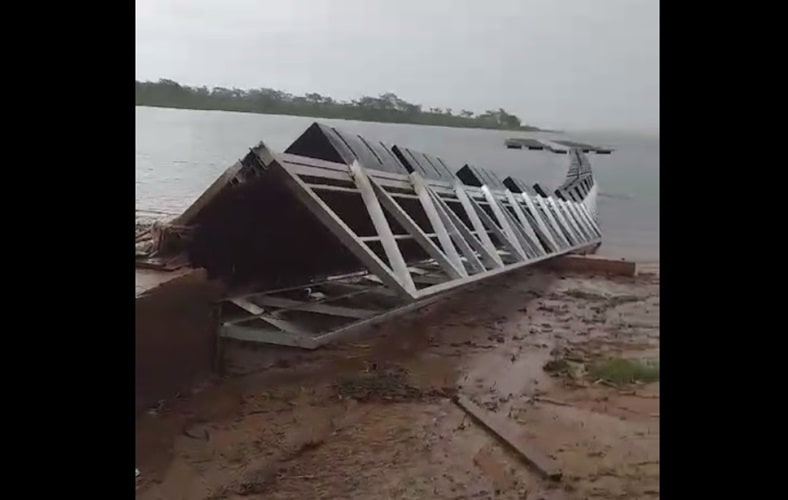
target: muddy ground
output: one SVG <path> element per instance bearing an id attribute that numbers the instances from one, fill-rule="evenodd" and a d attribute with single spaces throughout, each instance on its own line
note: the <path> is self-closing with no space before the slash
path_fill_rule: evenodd
<path id="1" fill-rule="evenodd" d="M 631 278 L 555 274 L 545 270 L 526 270 L 481 285 L 436 304 L 416 315 L 384 325 L 360 338 L 313 352 L 231 344 L 225 348 L 226 376 L 137 419 L 137 466 L 141 473 L 137 494 L 139 499 L 484 498 L 582 499 L 659 498 L 659 383 L 612 383 L 587 375 L 588 368 L 606 358 L 657 359 L 659 355 L 659 282 L 658 273 Z M 563 473 L 561 481 L 546 480 L 451 401 L 458 392 L 506 421 L 523 442 L 553 458 Z"/>

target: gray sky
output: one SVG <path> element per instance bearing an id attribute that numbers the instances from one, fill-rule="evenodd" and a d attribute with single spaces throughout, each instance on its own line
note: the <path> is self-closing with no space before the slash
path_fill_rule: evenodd
<path id="1" fill-rule="evenodd" d="M 633 129 L 656 132 L 659 126 L 659 0 L 136 0 L 136 78 L 142 80 L 172 79 L 186 84 L 246 88 L 270 87 L 298 94 L 313 91 L 342 100 L 391 91 L 409 102 L 458 110 L 464 108 L 477 112 L 502 107 L 532 125 L 570 129 Z"/>

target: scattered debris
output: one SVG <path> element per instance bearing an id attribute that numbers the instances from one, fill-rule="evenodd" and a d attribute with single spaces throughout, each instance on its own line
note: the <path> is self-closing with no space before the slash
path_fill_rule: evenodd
<path id="1" fill-rule="evenodd" d="M 195 429 L 186 428 L 183 430 L 183 434 L 188 437 L 194 439 L 208 441 L 210 440 L 210 435 L 207 429 L 203 427 L 200 432 Z"/>
<path id="2" fill-rule="evenodd" d="M 338 392 L 341 398 L 351 398 L 361 402 L 379 401 L 398 402 L 403 402 L 423 399 L 442 398 L 451 398 L 457 389 L 447 387 L 425 390 L 413 386 L 408 383 L 406 371 L 401 370 L 383 370 L 370 373 L 365 373 L 349 378 L 340 381 L 337 385 Z"/>
<path id="3" fill-rule="evenodd" d="M 573 406 L 572 404 L 551 398 L 547 397 L 538 396 L 534 396 L 532 399 L 533 401 L 540 402 L 548 403 L 560 406 L 565 406 L 569 407 Z"/>
<path id="4" fill-rule="evenodd" d="M 599 294 L 587 292 L 582 290 L 576 289 L 571 289 L 564 292 L 565 295 L 576 299 L 594 301 L 599 301 L 606 300 L 609 298 L 607 296 Z"/>
<path id="5" fill-rule="evenodd" d="M 553 359 L 549 361 L 543 366 L 543 370 L 548 373 L 555 375 L 572 375 L 572 367 L 568 361 L 564 358 L 559 358 L 557 359 Z"/>

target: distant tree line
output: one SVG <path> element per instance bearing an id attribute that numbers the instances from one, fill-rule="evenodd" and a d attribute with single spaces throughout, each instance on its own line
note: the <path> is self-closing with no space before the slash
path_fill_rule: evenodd
<path id="1" fill-rule="evenodd" d="M 265 88 L 245 90 L 224 88 L 190 87 L 171 80 L 162 79 L 157 82 L 135 82 L 136 105 L 158 107 L 205 110 L 215 110 L 304 116 L 380 122 L 405 123 L 456 127 L 535 131 L 539 128 L 521 124 L 521 119 L 501 108 L 478 114 L 464 109 L 455 114 L 451 108 L 424 108 L 420 105 L 408 103 L 393 93 L 384 93 L 377 97 L 364 97 L 350 102 L 340 101 L 315 93 L 309 93 L 299 96 L 277 90 Z"/>

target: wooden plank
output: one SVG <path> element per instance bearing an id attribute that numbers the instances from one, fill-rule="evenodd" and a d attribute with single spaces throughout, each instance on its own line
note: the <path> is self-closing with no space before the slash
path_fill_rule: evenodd
<path id="1" fill-rule="evenodd" d="M 557 463 L 541 451 L 517 435 L 515 430 L 510 423 L 476 405 L 465 396 L 460 395 L 454 397 L 454 402 L 475 420 L 494 434 L 504 443 L 517 453 L 530 465 L 546 478 L 557 481 L 561 479 L 562 473 Z"/>
<path id="2" fill-rule="evenodd" d="M 381 237 L 380 241 L 390 265 L 399 281 L 408 292 L 415 293 L 416 287 L 412 280 L 403 256 L 393 236 L 393 232 L 386 218 L 379 200 L 364 169 L 358 161 L 354 161 L 350 166 L 353 176 L 376 232 Z"/>
<path id="3" fill-rule="evenodd" d="M 407 288 L 399 281 L 397 277 L 358 237 L 336 214 L 323 200 L 319 197 L 297 176 L 289 172 L 286 167 L 279 163 L 268 150 L 258 153 L 265 164 L 269 166 L 272 172 L 280 176 L 288 187 L 321 222 L 373 273 L 377 275 L 385 285 L 396 291 L 399 295 L 409 300 L 414 300 L 418 297 L 413 291 Z"/>
<path id="4" fill-rule="evenodd" d="M 229 324 L 225 324 L 220 327 L 220 337 L 249 342 L 255 342 L 280 345 L 310 349 L 316 349 L 320 344 L 312 337 L 310 337 L 277 331 Z"/>
<path id="5" fill-rule="evenodd" d="M 617 260 L 594 256 L 585 256 L 567 255 L 550 262 L 549 266 L 555 269 L 568 271 L 598 273 L 630 277 L 635 277 L 638 273 L 638 266 L 636 262 L 623 260 Z"/>
<path id="6" fill-rule="evenodd" d="M 255 303 L 265 306 L 281 308 L 286 308 L 292 310 L 311 312 L 326 315 L 358 319 L 366 319 L 380 313 L 381 311 L 338 306 L 321 303 L 312 303 L 289 299 L 262 295 L 254 298 Z"/>

